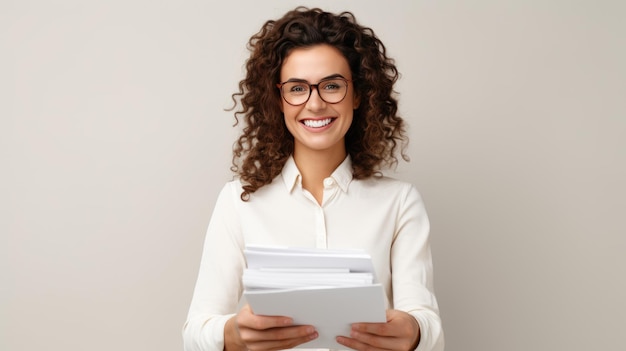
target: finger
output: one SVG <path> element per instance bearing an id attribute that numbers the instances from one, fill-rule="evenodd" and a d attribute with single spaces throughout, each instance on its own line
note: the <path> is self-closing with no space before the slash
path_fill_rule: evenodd
<path id="1" fill-rule="evenodd" d="M 362 343 L 373 346 L 377 348 L 385 349 L 404 350 L 415 349 L 419 340 L 419 331 L 415 331 L 403 323 L 388 323 L 384 325 L 364 324 L 354 325 L 351 331 L 350 337 Z"/>
<path id="2" fill-rule="evenodd" d="M 392 337 L 396 337 L 402 334 L 397 327 L 390 323 L 357 323 L 352 325 L 351 330 L 355 332 L 366 334 L 372 334 L 380 336 Z"/>
<path id="3" fill-rule="evenodd" d="M 248 305 L 245 305 L 240 311 L 237 316 L 237 324 L 240 329 L 244 328 L 248 328 L 258 330 L 262 330 L 281 327 L 290 326 L 293 324 L 293 320 L 291 318 L 283 316 L 265 316 L 255 315 Z"/>
<path id="4" fill-rule="evenodd" d="M 387 311 L 387 323 L 356 323 L 352 325 L 352 329 L 359 332 L 391 337 L 401 337 L 414 336 L 419 330 L 419 326 L 417 322 L 413 317 L 406 313 L 393 310 Z"/>
<path id="5" fill-rule="evenodd" d="M 365 345 L 379 349 L 391 349 L 396 350 L 405 349 L 401 346 L 403 346 L 402 339 L 394 337 L 384 336 L 373 334 L 359 332 L 352 330 L 350 336 L 351 338 Z"/>
<path id="6" fill-rule="evenodd" d="M 262 330 L 247 328 L 240 329 L 240 334 L 242 338 L 248 342 L 281 341 L 305 338 L 316 335 L 316 330 L 311 326 L 294 326 L 290 327 L 274 328 Z"/>

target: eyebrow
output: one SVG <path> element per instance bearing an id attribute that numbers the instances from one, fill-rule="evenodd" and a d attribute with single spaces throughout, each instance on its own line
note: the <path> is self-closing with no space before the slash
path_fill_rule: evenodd
<path id="1" fill-rule="evenodd" d="M 338 78 L 347 79 L 342 75 L 337 73 L 325 77 L 319 80 L 318 82 L 319 82 L 330 79 Z M 286 81 L 282 83 L 291 82 L 300 82 L 309 83 L 308 81 L 304 79 L 295 78 L 291 78 Z"/>

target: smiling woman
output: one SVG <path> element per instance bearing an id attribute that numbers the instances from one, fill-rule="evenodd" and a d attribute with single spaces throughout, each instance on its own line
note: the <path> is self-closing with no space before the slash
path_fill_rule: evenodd
<path id="1" fill-rule="evenodd" d="M 246 78 L 240 82 L 240 91 L 232 96 L 240 99 L 241 107 L 236 116 L 243 114 L 246 126 L 234 149 L 234 168 L 243 182 L 242 198 L 246 198 L 262 186 L 271 182 L 281 171 L 287 159 L 294 155 L 294 137 L 287 128 L 283 115 L 289 101 L 284 99 L 284 89 L 276 88 L 283 82 L 296 81 L 314 84 L 324 78 L 339 77 L 348 80 L 347 93 L 352 95 L 354 120 L 345 135 L 346 152 L 351 156 L 354 178 L 361 179 L 370 177 L 386 166 L 394 166 L 397 162 L 397 151 L 403 151 L 406 144 L 404 120 L 397 115 L 398 105 L 392 89 L 399 76 L 393 60 L 387 56 L 385 47 L 372 30 L 359 24 L 351 13 L 344 13 L 334 17 L 319 10 L 309 11 L 302 8 L 290 12 L 280 19 L 267 21 L 259 32 L 250 38 L 248 46 L 251 50 L 250 56 L 246 63 Z M 324 53 L 323 58 L 315 53 Z"/>
<path id="2" fill-rule="evenodd" d="M 281 106 L 286 126 L 294 140 L 294 148 L 292 155 L 297 165 L 305 165 L 310 159 L 324 159 L 328 167 L 324 172 L 332 172 L 346 157 L 345 136 L 352 124 L 354 110 L 359 106 L 359 99 L 348 80 L 352 79 L 349 64 L 339 50 L 327 44 L 317 44 L 311 47 L 293 49 L 285 59 L 280 72 L 281 80 L 286 81 L 288 85 L 296 84 L 296 88 L 304 85 L 305 89 L 297 89 L 295 97 L 293 91 L 282 89 L 283 102 Z M 315 179 L 303 179 L 304 186 L 321 205 L 323 194 L 323 184 Z M 317 93 L 313 93 L 313 88 L 309 89 L 309 81 L 319 81 L 316 88 Z M 305 95 L 300 92 L 309 91 Z M 325 177 L 327 173 L 319 175 Z"/>
<path id="3" fill-rule="evenodd" d="M 433 286 L 432 258 L 429 243 L 429 221 L 420 195 L 412 184 L 382 176 L 381 169 L 397 164 L 397 153 L 404 157 L 403 149 L 406 142 L 404 121 L 397 113 L 397 102 L 392 89 L 399 75 L 393 61 L 386 54 L 385 47 L 370 28 L 361 26 L 350 12 L 335 14 L 321 10 L 298 7 L 277 20 L 270 20 L 249 40 L 250 56 L 246 65 L 247 72 L 233 98 L 241 104 L 234 117 L 243 116 L 244 128 L 234 147 L 233 169 L 239 177 L 225 185 L 217 201 L 207 232 L 201 265 L 184 332 L 185 349 L 189 351 L 212 350 L 280 350 L 296 347 L 318 337 L 315 325 L 298 325 L 288 316 L 257 316 L 242 299 L 242 273 L 246 265 L 243 251 L 247 245 L 272 245 L 325 248 L 359 248 L 370 254 L 377 276 L 386 294 L 387 323 L 354 323 L 349 335 L 336 335 L 336 342 L 348 349 L 443 350 L 443 333 Z"/>

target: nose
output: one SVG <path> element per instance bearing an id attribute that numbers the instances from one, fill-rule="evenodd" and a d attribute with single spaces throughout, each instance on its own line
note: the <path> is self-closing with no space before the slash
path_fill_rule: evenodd
<path id="1" fill-rule="evenodd" d="M 306 104 L 307 108 L 314 110 L 319 109 L 324 107 L 326 103 L 321 97 L 319 93 L 319 90 L 317 85 L 311 87 L 311 92 L 308 100 Z"/>

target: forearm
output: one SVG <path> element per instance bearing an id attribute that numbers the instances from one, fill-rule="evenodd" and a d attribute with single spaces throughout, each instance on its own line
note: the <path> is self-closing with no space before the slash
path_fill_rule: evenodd
<path id="1" fill-rule="evenodd" d="M 211 317 L 205 316 L 191 315 L 185 324 L 183 330 L 183 344 L 185 351 L 207 351 L 224 350 L 224 335 L 225 325 L 232 315 L 226 315 L 220 316 L 216 315 Z"/>
<path id="2" fill-rule="evenodd" d="M 413 316 L 419 325 L 420 333 L 420 338 L 416 351 L 436 351 L 443 350 L 443 330 L 436 297 L 434 293 L 432 256 L 429 242 L 430 230 L 429 220 L 422 201 L 414 187 L 408 195 L 404 204 L 405 210 L 399 220 L 399 228 L 403 228 L 398 233 L 392 249 L 393 285 L 393 296 L 394 308 L 407 312 Z"/>

